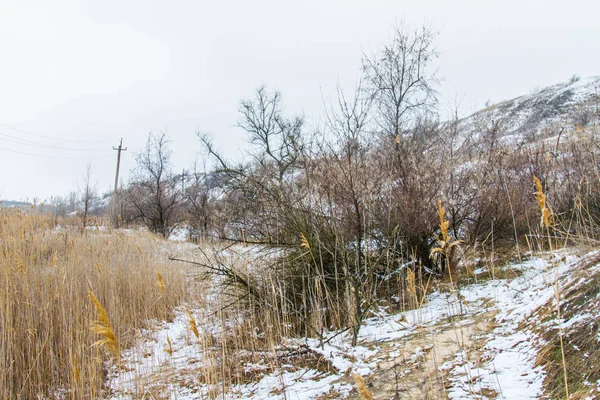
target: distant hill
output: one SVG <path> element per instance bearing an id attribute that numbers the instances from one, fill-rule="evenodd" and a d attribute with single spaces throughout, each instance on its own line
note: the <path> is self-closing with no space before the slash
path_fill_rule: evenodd
<path id="1" fill-rule="evenodd" d="M 0 200 L 0 206 L 3 207 L 29 207 L 33 204 L 27 202 L 8 200 Z"/>
<path id="2" fill-rule="evenodd" d="M 567 131 L 576 129 L 578 125 L 584 127 L 600 120 L 600 76 L 596 76 L 555 85 L 509 100 L 490 106 L 458 121 L 458 132 L 464 139 L 475 136 L 493 122 L 500 122 L 503 130 L 502 138 L 505 143 L 527 143 L 542 138 L 554 136 L 563 128 Z"/>

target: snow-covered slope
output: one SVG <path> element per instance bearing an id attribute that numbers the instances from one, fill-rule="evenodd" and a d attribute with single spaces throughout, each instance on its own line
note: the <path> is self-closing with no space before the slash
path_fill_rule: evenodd
<path id="1" fill-rule="evenodd" d="M 500 121 L 504 130 L 502 136 L 513 143 L 528 142 L 540 137 L 551 136 L 554 130 L 563 127 L 570 129 L 576 128 L 578 124 L 584 126 L 592 123 L 600 118 L 600 77 L 596 76 L 567 83 L 563 83 L 548 87 L 527 95 L 522 96 L 490 106 L 468 117 L 458 121 L 458 132 L 464 137 L 477 134 L 491 125 L 491 121 Z"/>

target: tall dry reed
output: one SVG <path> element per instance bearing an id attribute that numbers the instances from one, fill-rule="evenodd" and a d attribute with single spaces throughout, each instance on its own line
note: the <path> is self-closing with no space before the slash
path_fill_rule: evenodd
<path id="1" fill-rule="evenodd" d="M 98 229 L 84 231 L 72 229 L 57 229 L 50 217 L 37 214 L 34 210 L 0 209 L 0 398 L 67 398 L 74 399 L 97 398 L 104 395 L 105 362 L 110 359 L 105 346 L 93 346 L 99 341 L 115 351 L 120 347 L 125 349 L 132 343 L 136 330 L 149 320 L 167 318 L 172 308 L 184 300 L 184 275 L 174 266 L 160 260 L 154 255 L 157 243 L 149 236 L 138 233 L 109 232 Z M 153 277 L 161 276 L 162 285 L 158 288 Z"/>

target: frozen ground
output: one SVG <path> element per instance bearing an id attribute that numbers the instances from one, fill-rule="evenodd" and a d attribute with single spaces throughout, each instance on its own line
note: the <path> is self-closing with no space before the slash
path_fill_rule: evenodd
<path id="1" fill-rule="evenodd" d="M 462 399 L 532 399 L 541 397 L 544 370 L 534 365 L 542 341 L 527 327 L 536 310 L 555 297 L 554 283 L 557 277 L 563 277 L 559 286 L 565 286 L 580 262 L 580 258 L 564 252 L 557 255 L 535 258 L 508 267 L 515 271 L 515 278 L 488 280 L 461 287 L 459 293 L 431 293 L 421 308 L 393 315 L 381 309 L 362 326 L 357 347 L 351 347 L 349 333 L 330 332 L 325 336 L 331 339 L 326 344 L 310 338 L 288 340 L 286 346 L 299 346 L 321 356 L 332 365 L 330 372 L 284 364 L 275 369 L 265 365 L 245 365 L 257 377 L 252 382 L 227 388 L 227 398 L 285 399 L 356 398 L 351 374 L 362 375 L 370 385 L 374 398 L 393 398 L 394 394 L 400 394 L 400 398 L 420 397 Z M 222 389 L 201 383 L 198 377 L 206 366 L 205 351 L 191 331 L 189 314 L 184 306 L 175 310 L 175 319 L 171 322 L 154 322 L 155 328 L 142 333 L 137 346 L 125 352 L 119 366 L 110 366 L 109 386 L 112 399 L 155 398 L 183 399 L 200 399 Z M 190 309 L 201 334 L 217 334 L 226 328 L 211 320 L 208 309 Z M 596 318 L 592 313 L 578 318 Z"/>

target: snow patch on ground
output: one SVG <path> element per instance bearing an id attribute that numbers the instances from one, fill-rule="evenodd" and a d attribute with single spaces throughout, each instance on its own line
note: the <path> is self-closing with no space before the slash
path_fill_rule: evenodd
<path id="1" fill-rule="evenodd" d="M 350 374 L 358 374 L 365 377 L 375 374 L 382 363 L 396 356 L 389 346 L 383 351 L 383 344 L 394 346 L 418 332 L 419 328 L 451 324 L 457 329 L 472 323 L 476 317 L 491 312 L 495 313 L 494 327 L 484 338 L 482 363 L 476 365 L 461 351 L 439 368 L 448 372 L 448 394 L 451 399 L 482 398 L 482 393 L 495 393 L 499 399 L 525 399 L 538 398 L 542 393 L 544 370 L 535 367 L 535 359 L 540 342 L 534 333 L 522 328 L 538 308 L 554 297 L 553 284 L 557 276 L 567 276 L 579 259 L 563 252 L 553 257 L 532 259 L 510 267 L 521 274 L 512 280 L 493 280 L 461 287 L 460 294 L 433 292 L 421 308 L 397 314 L 389 314 L 383 309 L 378 310 L 375 316 L 364 321 L 355 347 L 350 345 L 351 337 L 350 332 L 326 332 L 324 342 L 314 338 L 289 339 L 286 346 L 302 346 L 330 361 L 336 371 L 324 372 L 285 365 L 275 370 L 264 369 L 266 374 L 256 382 L 231 387 L 230 398 L 314 399 L 328 393 L 336 393 L 336 397 L 345 398 L 353 388 L 346 377 Z M 113 395 L 110 399 L 129 399 L 153 386 L 160 386 L 163 394 L 179 400 L 204 398 L 212 389 L 197 381 L 197 375 L 203 364 L 202 350 L 189 330 L 189 318 L 184 308 L 175 309 L 175 319 L 171 322 L 156 323 L 156 329 L 142 333 L 138 346 L 123 354 L 120 368 L 112 367 L 108 385 Z M 198 321 L 207 321 L 206 315 L 198 309 L 193 312 Z M 199 329 L 218 331 L 219 327 L 208 324 L 198 324 Z M 416 347 L 412 358 L 417 362 L 424 350 Z M 583 319 L 562 322 L 565 326 L 582 322 Z M 168 344 L 167 337 L 172 342 L 172 354 L 166 351 Z"/>

